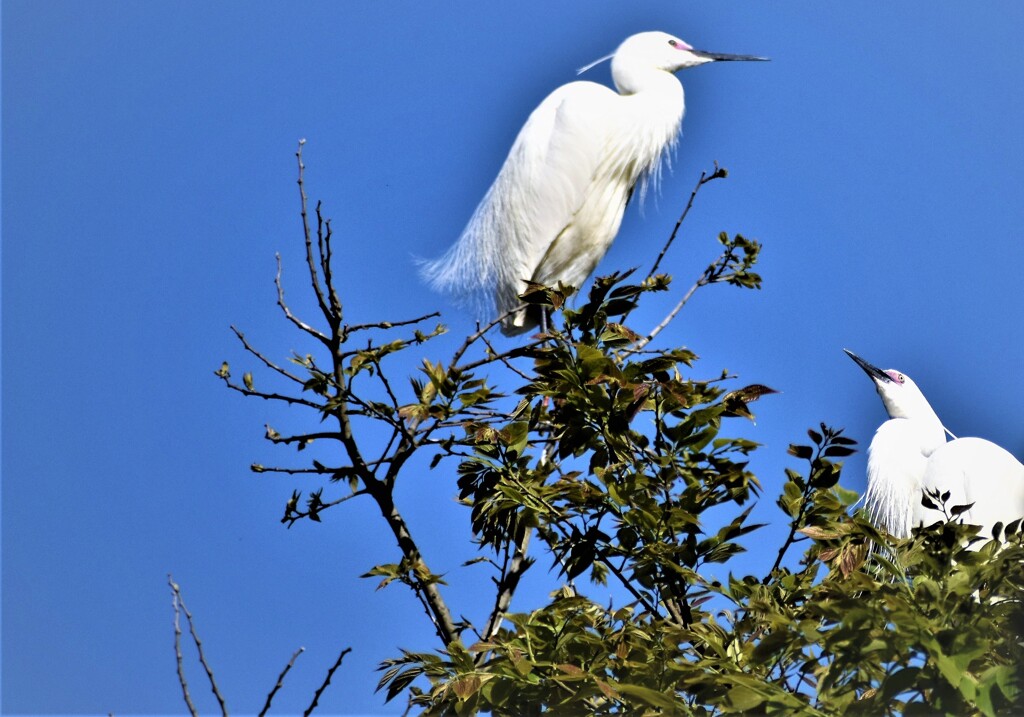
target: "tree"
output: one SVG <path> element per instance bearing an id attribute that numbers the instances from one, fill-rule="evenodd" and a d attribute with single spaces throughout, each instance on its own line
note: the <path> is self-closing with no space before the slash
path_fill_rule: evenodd
<path id="1" fill-rule="evenodd" d="M 308 495 L 294 491 L 281 522 L 320 521 L 357 495 L 371 498 L 394 537 L 398 559 L 375 566 L 364 576 L 404 585 L 418 598 L 438 637 L 433 651 L 405 652 L 384 663 L 379 687 L 389 700 L 401 695 L 430 714 L 705 714 L 762 712 L 804 714 L 997 714 L 1012 711 L 1019 694 L 1024 544 L 1018 520 L 976 551 L 967 547 L 974 530 L 955 521 L 958 507 L 948 506 L 948 521 L 921 529 L 902 542 L 879 532 L 854 508 L 858 495 L 840 486 L 841 459 L 854 451 L 855 441 L 825 424 L 808 432 L 810 444 L 789 446 L 803 470 L 788 469 L 778 504 L 789 520 L 788 536 L 763 574 L 708 578 L 708 565 L 727 565 L 759 526 L 747 520 L 761 484 L 747 467 L 755 442 L 727 436 L 728 418 L 752 417 L 749 404 L 773 390 L 759 384 L 734 389 L 727 373 L 700 378 L 693 353 L 683 348 L 652 348 L 652 341 L 697 289 L 716 283 L 758 289 L 758 243 L 739 235 L 719 234 L 722 250 L 657 329 L 642 336 L 628 326 L 629 315 L 648 293 L 668 290 L 671 277 L 656 273 L 661 257 L 638 284 L 629 273 L 598 278 L 577 309 L 565 303 L 573 288 L 533 286 L 522 298 L 545 308 L 553 316 L 548 332 L 502 354 L 487 341 L 497 321 L 478 328 L 444 363 L 425 360 L 409 391 L 389 371 L 392 356 L 417 349 L 446 331 L 430 314 L 411 320 L 347 325 L 332 270 L 333 232 L 318 203 L 309 217 L 300 145 L 298 161 L 307 267 L 322 321 L 306 323 L 285 302 L 279 263 L 276 285 L 282 314 L 321 351 L 291 357 L 298 369 L 271 360 L 235 330 L 245 349 L 288 389 L 263 390 L 249 371 L 237 383 L 226 363 L 216 373 L 230 389 L 249 396 L 306 407 L 323 420 L 323 431 L 287 435 L 267 426 L 267 440 L 302 450 L 315 439 L 338 447 L 335 465 L 251 466 L 255 472 L 312 473 L 325 483 Z M 459 497 L 469 510 L 468 534 L 493 570 L 494 600 L 483 625 L 460 620 L 446 602 L 443 576 L 433 572 L 395 502 L 395 488 L 414 454 L 425 453 L 434 467 L 458 469 Z M 548 556 L 563 581 L 548 603 L 510 611 L 520 579 L 540 556 Z M 601 606 L 574 585 L 581 578 L 617 585 L 630 599 L 621 607 Z M 703 185 L 727 175 L 719 166 L 700 177 L 680 222 Z M 370 430 L 386 434 L 384 451 L 370 453 L 365 436 Z M 489 378 L 498 368 L 519 384 L 502 392 Z"/>

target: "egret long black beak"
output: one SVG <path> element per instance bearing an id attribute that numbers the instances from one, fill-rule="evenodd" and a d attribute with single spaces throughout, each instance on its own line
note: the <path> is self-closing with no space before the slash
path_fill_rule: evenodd
<path id="1" fill-rule="evenodd" d="M 886 382 L 891 382 L 892 380 L 884 371 L 870 364 L 849 350 L 844 348 L 844 352 L 852 359 L 874 380 Z"/>
<path id="2" fill-rule="evenodd" d="M 711 61 L 770 61 L 770 59 L 765 57 L 746 55 L 715 53 L 694 49 L 690 49 L 690 53 L 699 57 L 707 59 Z"/>

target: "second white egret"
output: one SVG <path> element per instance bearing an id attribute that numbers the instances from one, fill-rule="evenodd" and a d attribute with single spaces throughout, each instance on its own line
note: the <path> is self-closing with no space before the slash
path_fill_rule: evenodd
<path id="1" fill-rule="evenodd" d="M 508 336 L 528 331 L 538 324 L 539 314 L 521 309 L 519 297 L 529 281 L 553 286 L 559 282 L 580 288 L 609 248 L 619 229 L 624 210 L 639 180 L 642 193 L 648 182 L 657 180 L 664 156 L 676 141 L 685 109 L 683 86 L 672 73 L 682 69 L 716 61 L 766 59 L 747 55 L 729 55 L 699 51 L 680 39 L 662 32 L 645 32 L 628 37 L 610 57 L 612 77 L 618 93 L 599 83 L 578 81 L 558 87 L 528 117 L 498 175 L 455 244 L 441 258 L 423 265 L 423 275 L 434 288 L 452 293 L 479 312 L 492 311 L 508 315 L 501 327 Z"/>
<path id="2" fill-rule="evenodd" d="M 1006 524 L 1024 517 L 1024 465 L 1003 448 L 985 439 L 966 437 L 946 442 L 945 429 L 921 391 L 909 377 L 895 370 L 882 370 L 845 350 L 873 381 L 889 416 L 876 433 L 868 449 L 868 484 L 866 503 L 872 522 L 897 537 L 908 537 L 913 526 L 944 520 L 943 512 L 925 507 L 921 500 L 926 490 L 950 494 L 945 506 L 970 505 L 960 516 L 965 523 L 981 526 L 981 538 L 989 538 L 996 522 Z"/>

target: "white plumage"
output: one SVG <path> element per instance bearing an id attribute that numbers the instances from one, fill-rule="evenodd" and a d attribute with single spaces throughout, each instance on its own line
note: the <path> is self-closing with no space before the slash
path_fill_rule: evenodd
<path id="1" fill-rule="evenodd" d="M 908 537 L 913 526 L 944 520 L 943 512 L 922 506 L 922 497 L 927 491 L 950 492 L 945 507 L 974 504 L 960 516 L 965 523 L 981 526 L 981 537 L 988 538 L 996 521 L 1005 524 L 1024 517 L 1024 465 L 1003 448 L 985 439 L 966 437 L 946 442 L 946 430 L 921 391 L 909 377 L 895 370 L 880 370 L 847 350 L 847 354 L 858 363 L 873 381 L 890 418 L 879 427 L 868 449 L 868 485 L 865 504 L 873 522 L 897 537 Z"/>
<path id="2" fill-rule="evenodd" d="M 647 181 L 656 180 L 663 160 L 677 138 L 685 108 L 683 87 L 672 72 L 717 60 L 751 60 L 763 58 L 705 53 L 664 32 L 647 32 L 629 37 L 612 56 L 612 76 L 619 93 L 594 82 L 576 81 L 556 89 L 528 117 L 498 175 L 455 244 L 438 260 L 423 263 L 423 275 L 434 288 L 451 293 L 479 313 L 507 314 L 521 305 L 517 296 L 525 290 L 527 280 L 551 286 L 559 282 L 579 288 L 596 267 L 618 233 L 626 204 L 639 180 L 642 192 Z M 522 309 L 509 315 L 501 324 L 504 334 L 519 334 L 536 326 L 539 318 Z"/>

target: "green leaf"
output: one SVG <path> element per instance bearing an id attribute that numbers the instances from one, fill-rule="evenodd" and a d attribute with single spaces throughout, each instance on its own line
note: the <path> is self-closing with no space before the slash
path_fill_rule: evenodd
<path id="1" fill-rule="evenodd" d="M 681 706 L 673 697 L 653 689 L 637 685 L 625 683 L 620 683 L 609 680 L 608 682 L 618 693 L 636 698 L 651 706 L 660 708 L 667 711 L 671 714 L 677 713 Z"/>

